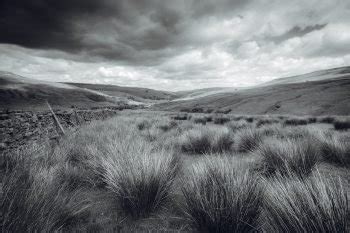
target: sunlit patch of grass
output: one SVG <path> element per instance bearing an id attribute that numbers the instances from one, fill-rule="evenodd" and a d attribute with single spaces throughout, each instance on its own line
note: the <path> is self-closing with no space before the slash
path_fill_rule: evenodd
<path id="1" fill-rule="evenodd" d="M 264 231 L 269 232 L 349 232 L 350 228 L 348 218 L 350 213 L 348 195 L 349 195 L 339 180 L 331 180 L 317 174 L 307 178 L 303 178 L 295 176 L 292 177 L 278 176 L 265 182 L 266 190 L 263 208 L 264 224 Z"/>

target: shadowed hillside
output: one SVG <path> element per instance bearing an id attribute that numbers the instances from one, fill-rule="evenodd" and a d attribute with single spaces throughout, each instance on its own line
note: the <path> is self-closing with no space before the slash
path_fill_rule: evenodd
<path id="1" fill-rule="evenodd" d="M 106 106 L 107 105 L 118 105 L 117 101 L 110 97 L 109 96 L 85 89 L 75 87 L 70 85 L 58 83 L 40 81 L 23 77 L 10 73 L 4 72 L 0 72 L 0 108 L 5 109 L 17 109 L 21 110 L 26 109 L 40 109 L 47 108 L 45 101 L 49 101 L 51 105 L 57 108 L 70 108 L 72 105 L 85 108 Z"/>
<path id="2" fill-rule="evenodd" d="M 277 80 L 262 86 L 223 93 L 219 93 L 198 98 L 184 100 L 174 101 L 164 104 L 153 106 L 158 109 L 176 111 L 197 108 L 220 110 L 231 110 L 231 113 L 240 114 L 282 114 L 311 115 L 323 115 L 334 114 L 345 115 L 350 114 L 350 76 L 348 68 L 342 68 L 342 74 L 333 72 L 338 70 L 336 69 L 321 72 L 328 75 L 326 79 L 324 74 L 318 78 L 314 77 L 310 74 L 302 76 L 293 77 L 300 82 L 292 83 L 288 82 L 293 78 Z M 319 81 L 309 81 L 307 80 L 318 80 Z"/>

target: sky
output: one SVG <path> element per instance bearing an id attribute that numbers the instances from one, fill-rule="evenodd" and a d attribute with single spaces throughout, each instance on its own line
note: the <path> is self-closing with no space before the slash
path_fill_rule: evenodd
<path id="1" fill-rule="evenodd" d="M 317 70 L 350 65 L 350 0 L 179 0 L 5 0 L 1 0 L 0 5 L 0 70 L 11 72 L 27 77 L 48 81 L 93 83 L 143 87 L 172 91 L 185 90 L 212 87 L 232 87 L 251 86 L 277 78 L 305 73 Z"/>

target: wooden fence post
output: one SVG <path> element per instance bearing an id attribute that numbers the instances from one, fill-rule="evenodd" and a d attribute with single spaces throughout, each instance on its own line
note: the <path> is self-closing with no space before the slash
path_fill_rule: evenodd
<path id="1" fill-rule="evenodd" d="M 65 134 L 65 132 L 56 115 L 50 105 L 48 101 L 46 101 L 47 105 L 49 108 L 50 112 L 51 112 L 55 123 L 56 129 L 61 136 Z"/>

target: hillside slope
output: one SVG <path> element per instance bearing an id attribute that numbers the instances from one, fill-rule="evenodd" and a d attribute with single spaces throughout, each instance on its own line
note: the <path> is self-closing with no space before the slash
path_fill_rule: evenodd
<path id="1" fill-rule="evenodd" d="M 75 87 L 70 85 L 59 83 L 41 81 L 27 78 L 7 72 L 0 72 L 0 109 L 13 109 L 17 110 L 32 109 L 38 109 L 47 108 L 46 103 L 46 99 L 53 107 L 60 108 L 69 108 L 73 105 L 79 107 L 87 108 L 105 106 L 119 106 L 120 103 L 111 97 L 97 92 Z"/>
<path id="2" fill-rule="evenodd" d="M 210 88 L 198 89 L 187 91 L 180 91 L 175 93 L 179 96 L 179 97 L 173 100 L 179 101 L 183 100 L 187 100 L 199 98 L 204 97 L 211 95 L 219 94 L 220 93 L 232 92 L 242 89 L 240 88 L 235 88 L 227 87 L 229 88 L 221 87 L 213 87 L 215 88 Z"/>
<path id="3" fill-rule="evenodd" d="M 273 85 L 278 84 L 298 83 L 305 82 L 314 81 L 318 81 L 337 78 L 346 77 L 350 76 L 350 67 L 339 67 L 337 68 L 322 70 L 317 71 L 305 74 L 276 79 L 262 84 L 261 86 Z"/>
<path id="4" fill-rule="evenodd" d="M 90 84 L 80 83 L 67 83 L 67 84 L 81 88 L 86 88 L 92 90 L 98 91 L 98 92 L 106 94 L 110 96 L 120 97 L 124 97 L 132 99 L 139 101 L 150 100 L 170 100 L 175 98 L 179 96 L 174 93 L 164 91 L 160 91 L 151 89 L 134 87 L 128 87 L 113 85 Z"/>
<path id="5" fill-rule="evenodd" d="M 341 115 L 350 115 L 350 74 L 344 74 L 334 78 L 330 75 L 327 80 L 322 78 L 318 81 L 309 81 L 293 83 L 277 84 L 273 84 L 246 89 L 239 90 L 234 92 L 216 94 L 200 98 L 178 101 L 173 101 L 163 104 L 156 105 L 152 108 L 163 110 L 179 111 L 183 109 L 188 109 L 199 108 L 217 110 L 226 110 L 230 109 L 233 114 L 284 114 L 307 115 L 326 115 L 330 114 Z M 313 80 L 317 80 L 316 76 Z"/>

